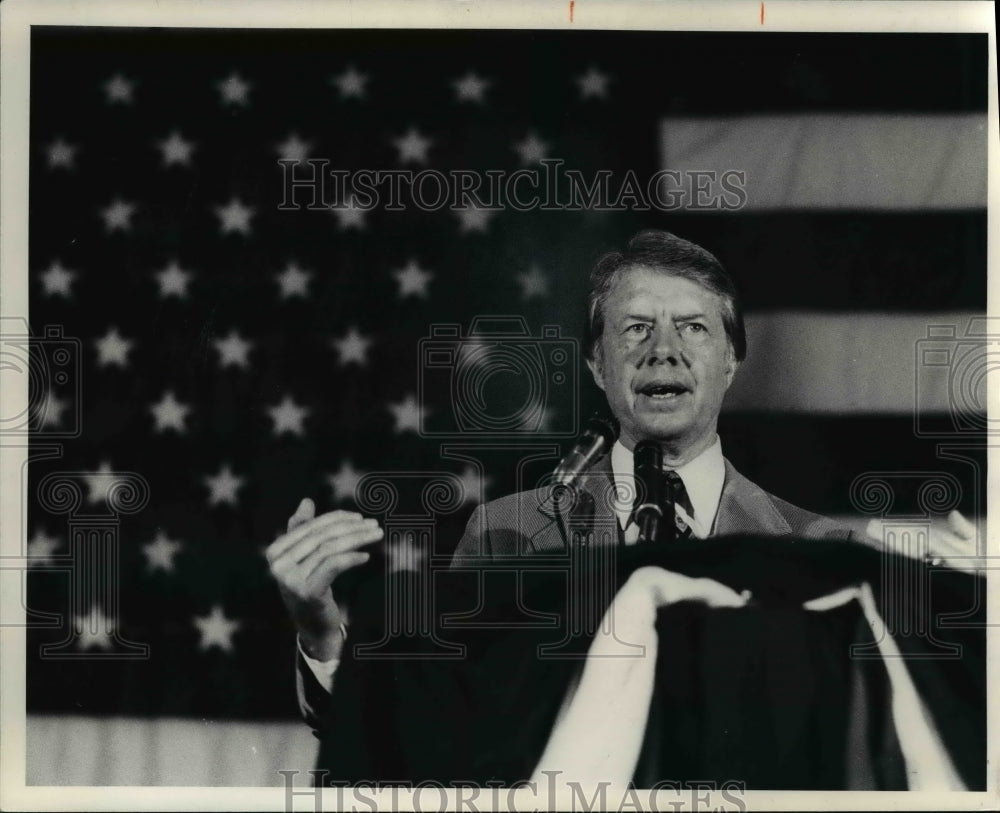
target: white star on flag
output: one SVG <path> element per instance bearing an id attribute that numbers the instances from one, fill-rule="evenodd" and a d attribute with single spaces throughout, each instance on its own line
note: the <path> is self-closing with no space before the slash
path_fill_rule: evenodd
<path id="1" fill-rule="evenodd" d="M 462 78 L 453 82 L 458 101 L 469 101 L 480 103 L 484 102 L 484 94 L 490 83 L 488 80 L 480 77 L 472 71 L 471 71 Z"/>
<path id="2" fill-rule="evenodd" d="M 326 476 L 327 481 L 334 493 L 334 499 L 338 501 L 353 500 L 357 484 L 366 473 L 355 469 L 350 460 L 344 460 L 335 474 Z"/>
<path id="3" fill-rule="evenodd" d="M 220 93 L 223 104 L 230 105 L 236 104 L 244 106 L 248 104 L 248 95 L 250 88 L 249 83 L 242 79 L 237 72 L 233 72 L 224 80 L 217 82 L 217 87 Z"/>
<path id="4" fill-rule="evenodd" d="M 162 141 L 158 142 L 158 146 L 162 153 L 164 166 L 170 166 L 176 164 L 184 166 L 190 165 L 191 154 L 195 146 L 193 142 L 187 141 L 178 132 L 174 130 L 168 138 Z"/>
<path id="5" fill-rule="evenodd" d="M 542 406 L 539 411 L 538 405 L 534 405 L 525 410 L 523 419 L 520 423 L 521 430 L 531 430 L 539 434 L 546 434 L 551 432 L 552 421 L 554 417 L 554 410 L 548 406 Z"/>
<path id="6" fill-rule="evenodd" d="M 330 209 L 337 218 L 340 228 L 344 230 L 354 228 L 360 230 L 365 229 L 365 217 L 367 213 L 365 209 L 357 205 L 356 199 L 352 198 L 350 202 L 340 204 L 331 206 Z"/>
<path id="7" fill-rule="evenodd" d="M 388 408 L 393 415 L 395 422 L 395 430 L 398 434 L 408 430 L 419 432 L 421 425 L 421 410 L 414 396 L 408 394 L 402 402 L 389 404 Z"/>
<path id="8" fill-rule="evenodd" d="M 227 234 L 231 232 L 238 232 L 246 236 L 251 233 L 250 220 L 254 212 L 254 208 L 246 206 L 237 198 L 233 197 L 227 205 L 215 207 L 215 211 L 220 220 L 220 229 L 222 234 Z"/>
<path id="9" fill-rule="evenodd" d="M 71 296 L 71 292 L 70 287 L 76 275 L 76 272 L 64 268 L 58 260 L 55 260 L 41 276 L 46 295 L 53 295 L 57 294 L 68 297 Z"/>
<path id="10" fill-rule="evenodd" d="M 226 618 L 222 606 L 214 605 L 209 616 L 196 616 L 193 620 L 194 625 L 198 628 L 201 636 L 198 648 L 203 651 L 216 647 L 227 653 L 233 650 L 232 636 L 241 628 L 240 622 Z"/>
<path id="11" fill-rule="evenodd" d="M 226 503 L 236 506 L 238 502 L 237 491 L 243 484 L 245 478 L 235 476 L 227 462 L 221 468 L 218 475 L 203 477 L 203 481 L 210 489 L 209 504 L 214 505 Z"/>
<path id="12" fill-rule="evenodd" d="M 176 296 L 182 299 L 187 297 L 187 286 L 192 274 L 180 268 L 176 261 L 172 261 L 167 268 L 156 273 L 157 280 L 160 287 L 159 296 L 164 299 L 170 296 Z"/>
<path id="13" fill-rule="evenodd" d="M 301 162 L 305 161 L 308 157 L 311 147 L 311 143 L 301 140 L 297 133 L 291 133 L 283 142 L 275 146 L 280 159 Z"/>
<path id="14" fill-rule="evenodd" d="M 426 554 L 422 547 L 416 544 L 413 531 L 402 534 L 398 541 L 386 544 L 384 549 L 389 573 L 408 571 L 419 571 L 419 564 Z"/>
<path id="15" fill-rule="evenodd" d="M 293 262 L 290 262 L 282 273 L 276 276 L 278 282 L 281 289 L 281 298 L 286 299 L 296 296 L 306 296 L 308 292 L 307 289 L 311 274 L 302 270 Z"/>
<path id="16" fill-rule="evenodd" d="M 172 391 L 167 391 L 159 403 L 155 404 L 150 408 L 155 418 L 157 432 L 162 432 L 168 429 L 173 429 L 180 433 L 184 433 L 186 429 L 184 421 L 191 408 L 177 401 Z"/>
<path id="17" fill-rule="evenodd" d="M 151 571 L 161 570 L 168 573 L 173 572 L 174 568 L 174 557 L 183 547 L 181 542 L 169 539 L 163 531 L 159 531 L 153 541 L 143 546 L 143 552 L 147 561 L 147 569 Z"/>
<path id="18" fill-rule="evenodd" d="M 303 407 L 298 406 L 291 397 L 286 395 L 278 406 L 269 408 L 268 412 L 274 424 L 273 431 L 276 436 L 288 432 L 299 436 L 303 436 L 303 422 L 309 410 Z"/>
<path id="19" fill-rule="evenodd" d="M 90 503 L 97 504 L 106 503 L 108 491 L 121 479 L 113 475 L 113 469 L 107 460 L 101 462 L 97 471 L 83 473 L 89 492 L 87 499 Z"/>
<path id="20" fill-rule="evenodd" d="M 353 325 L 341 339 L 333 339 L 332 343 L 339 355 L 339 364 L 344 365 L 353 362 L 363 366 L 367 364 L 367 352 L 372 340 L 359 333 Z"/>
<path id="21" fill-rule="evenodd" d="M 116 326 L 111 326 L 105 336 L 100 339 L 96 340 L 98 355 L 98 364 L 102 367 L 114 364 L 123 367 L 128 367 L 128 354 L 135 341 L 126 339 L 120 335 Z"/>
<path id="22" fill-rule="evenodd" d="M 49 391 L 42 402 L 37 405 L 37 409 L 36 416 L 39 427 L 58 427 L 62 419 L 62 412 L 67 408 L 68 404 L 65 400 L 60 399 Z"/>
<path id="23" fill-rule="evenodd" d="M 482 475 L 476 467 L 470 465 L 465 467 L 460 476 L 463 492 L 463 502 L 470 502 L 477 503 L 482 502 L 485 498 L 485 491 L 489 488 L 492 478 Z"/>
<path id="24" fill-rule="evenodd" d="M 357 71 L 353 66 L 349 66 L 343 73 L 332 78 L 331 82 L 337 86 L 340 94 L 340 98 L 350 98 L 352 97 L 361 99 L 365 97 L 366 93 L 365 85 L 369 78 L 367 74 L 363 74 Z"/>
<path id="25" fill-rule="evenodd" d="M 80 649 L 87 650 L 94 648 L 108 650 L 113 648 L 113 635 L 116 625 L 114 619 L 106 617 L 97 605 L 93 605 L 88 616 L 74 616 L 74 625 L 77 638 L 77 645 Z"/>
<path id="26" fill-rule="evenodd" d="M 412 126 L 405 136 L 394 140 L 394 144 L 399 152 L 399 163 L 406 163 L 411 161 L 426 164 L 428 159 L 427 152 L 433 142 L 429 139 L 424 137 Z"/>
<path id="27" fill-rule="evenodd" d="M 399 295 L 401 299 L 411 295 L 427 298 L 427 287 L 433 278 L 433 273 L 421 270 L 416 261 L 412 260 L 403 269 L 392 272 L 399 285 Z"/>
<path id="28" fill-rule="evenodd" d="M 32 538 L 28 541 L 27 552 L 29 559 L 29 566 L 35 566 L 52 563 L 54 553 L 60 546 L 59 537 L 49 536 L 43 528 L 39 527 Z"/>
<path id="29" fill-rule="evenodd" d="M 523 140 L 514 144 L 513 148 L 520 156 L 523 164 L 528 165 L 539 162 L 546 157 L 548 147 L 546 143 L 540 140 L 534 132 L 530 132 Z"/>
<path id="30" fill-rule="evenodd" d="M 577 78 L 577 83 L 580 89 L 580 96 L 585 99 L 590 97 L 607 98 L 607 85 L 610 77 L 592 66 L 585 74 Z"/>
<path id="31" fill-rule="evenodd" d="M 120 74 L 116 74 L 107 81 L 103 86 L 108 102 L 114 104 L 120 103 L 129 104 L 133 101 L 132 97 L 134 86 L 134 82 L 130 81 Z"/>
<path id="32" fill-rule="evenodd" d="M 47 149 L 48 155 L 48 165 L 51 170 L 57 167 L 69 169 L 73 169 L 75 155 L 77 148 L 58 137 Z"/>
<path id="33" fill-rule="evenodd" d="M 105 223 L 105 227 L 108 232 L 118 231 L 116 230 L 127 231 L 131 230 L 131 218 L 136 208 L 134 204 L 129 203 L 116 197 L 109 206 L 101 210 L 101 216 Z"/>
<path id="34" fill-rule="evenodd" d="M 459 219 L 461 233 L 474 232 L 478 232 L 485 233 L 488 228 L 489 221 L 496 212 L 490 208 L 472 206 L 458 209 L 454 212 Z"/>
<path id="35" fill-rule="evenodd" d="M 223 339 L 217 339 L 213 342 L 220 355 L 220 365 L 224 367 L 231 365 L 243 368 L 248 366 L 248 354 L 251 348 L 251 343 L 241 338 L 236 330 L 231 330 L 227 337 Z"/>
<path id="36" fill-rule="evenodd" d="M 527 272 L 518 274 L 517 279 L 522 288 L 522 299 L 528 299 L 535 297 L 545 297 L 548 293 L 548 280 L 546 276 L 537 265 L 532 265 L 531 269 Z"/>

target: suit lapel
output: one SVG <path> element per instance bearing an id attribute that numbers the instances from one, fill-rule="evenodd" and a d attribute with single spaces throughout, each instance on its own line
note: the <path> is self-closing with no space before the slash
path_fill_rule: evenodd
<path id="1" fill-rule="evenodd" d="M 593 509 L 592 520 L 586 524 L 599 528 L 616 529 L 618 520 L 613 508 L 614 485 L 610 452 L 595 463 L 593 467 L 580 477 L 577 487 L 581 493 L 581 498 L 576 501 L 563 499 L 557 502 L 550 498 L 538 504 L 538 511 L 549 520 L 542 529 L 531 541 L 536 553 L 566 553 L 571 541 L 567 535 L 575 521 L 579 522 L 580 514 L 588 513 L 587 500 L 591 502 Z"/>
<path id="2" fill-rule="evenodd" d="M 736 471 L 729 461 L 725 460 L 725 480 L 718 510 L 712 532 L 713 536 L 740 534 L 785 535 L 790 534 L 792 529 L 773 501 L 771 495 Z"/>
<path id="3" fill-rule="evenodd" d="M 777 536 L 792 534 L 791 526 L 775 504 L 771 495 L 739 473 L 729 461 L 725 459 L 725 478 L 719 506 L 711 532 L 712 536 L 743 534 Z M 611 455 L 607 454 L 582 476 L 578 487 L 594 501 L 594 526 L 617 530 L 618 520 L 614 510 L 614 483 L 611 466 Z M 570 542 L 566 533 L 573 523 L 573 511 L 569 500 L 559 500 L 558 509 L 551 497 L 537 504 L 537 510 L 548 520 L 529 542 L 536 553 L 566 553 Z"/>

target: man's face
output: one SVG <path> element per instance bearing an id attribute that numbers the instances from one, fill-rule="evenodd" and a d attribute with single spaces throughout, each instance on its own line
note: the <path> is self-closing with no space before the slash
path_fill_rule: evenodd
<path id="1" fill-rule="evenodd" d="M 595 359 L 588 362 L 598 386 L 605 392 L 610 408 L 621 424 L 621 441 L 630 449 L 641 439 L 661 440 L 685 463 L 713 442 L 722 401 L 738 366 L 723 326 L 721 297 L 692 281 L 641 267 L 633 267 L 622 274 L 604 305 L 604 330 L 595 350 Z"/>

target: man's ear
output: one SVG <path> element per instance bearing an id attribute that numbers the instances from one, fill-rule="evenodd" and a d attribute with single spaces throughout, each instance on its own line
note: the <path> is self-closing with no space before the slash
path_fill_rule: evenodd
<path id="1" fill-rule="evenodd" d="M 603 378 L 603 363 L 601 351 L 599 345 L 593 349 L 593 358 L 587 358 L 586 361 L 596 384 L 603 392 L 605 388 Z"/>
<path id="2" fill-rule="evenodd" d="M 726 376 L 727 384 L 727 389 L 731 385 L 740 366 L 740 362 L 736 358 L 732 349 L 730 346 L 727 356 Z"/>

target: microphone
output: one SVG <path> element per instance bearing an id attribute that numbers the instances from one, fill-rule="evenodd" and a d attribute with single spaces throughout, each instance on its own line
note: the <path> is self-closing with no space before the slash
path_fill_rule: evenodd
<path id="1" fill-rule="evenodd" d="M 596 414 L 588 421 L 584 433 L 569 452 L 559 463 L 554 472 L 555 486 L 573 486 L 580 475 L 605 455 L 617 439 L 618 429 L 613 421 Z"/>
<path id="2" fill-rule="evenodd" d="M 662 468 L 662 449 L 656 441 L 647 440 L 636 444 L 634 451 L 634 475 L 637 492 L 633 517 L 640 530 L 638 542 L 653 542 L 658 539 L 663 521 L 664 487 L 664 480 Z"/>

